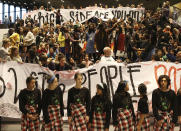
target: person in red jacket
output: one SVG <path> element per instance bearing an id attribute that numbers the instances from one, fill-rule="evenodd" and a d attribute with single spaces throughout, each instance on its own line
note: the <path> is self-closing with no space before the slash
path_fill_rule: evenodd
<path id="1" fill-rule="evenodd" d="M 122 58 L 125 52 L 125 35 L 122 30 L 122 27 L 120 27 L 118 28 L 117 26 L 118 31 L 116 33 L 114 44 L 114 54 L 116 58 L 118 55 L 123 55 L 121 56 Z M 118 52 L 119 50 L 120 54 L 118 54 Z"/>

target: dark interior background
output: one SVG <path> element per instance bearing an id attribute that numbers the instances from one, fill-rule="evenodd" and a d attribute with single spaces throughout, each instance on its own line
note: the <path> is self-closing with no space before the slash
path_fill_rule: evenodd
<path id="1" fill-rule="evenodd" d="M 36 5 L 38 8 L 42 5 L 44 5 L 44 7 L 49 7 L 54 6 L 52 7 L 58 8 L 62 5 L 66 6 L 65 7 L 69 5 L 71 7 L 76 6 L 74 7 L 79 8 L 80 6 L 85 7 L 90 5 L 94 5 L 95 3 L 104 5 L 108 5 L 108 7 L 117 6 L 118 4 L 122 4 L 124 7 L 127 4 L 133 4 L 137 5 L 138 4 L 143 3 L 143 4 L 146 8 L 147 9 L 155 9 L 165 1 L 167 0 L 0 0 L 1 1 L 5 3 L 12 4 L 12 5 L 16 5 L 30 9 L 34 9 L 32 8 Z M 181 1 L 179 0 L 170 0 L 170 5 L 176 4 L 177 3 Z M 47 3 L 50 2 L 50 4 Z"/>

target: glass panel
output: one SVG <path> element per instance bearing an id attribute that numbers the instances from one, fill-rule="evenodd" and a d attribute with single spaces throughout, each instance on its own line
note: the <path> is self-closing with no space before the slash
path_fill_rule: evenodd
<path id="1" fill-rule="evenodd" d="M 16 19 L 19 18 L 20 18 L 20 7 L 16 7 Z"/>
<path id="2" fill-rule="evenodd" d="M 7 17 L 8 19 L 8 4 L 4 4 L 4 18 Z"/>
<path id="3" fill-rule="evenodd" d="M 22 8 L 22 18 L 24 18 L 24 16 L 26 13 L 26 9 L 24 8 Z"/>
<path id="4" fill-rule="evenodd" d="M 12 21 L 13 23 L 14 21 L 14 6 L 12 5 L 10 5 L 10 14 Z"/>
<path id="5" fill-rule="evenodd" d="M 0 1 L 0 25 L 2 22 L 2 13 L 3 5 Z"/>

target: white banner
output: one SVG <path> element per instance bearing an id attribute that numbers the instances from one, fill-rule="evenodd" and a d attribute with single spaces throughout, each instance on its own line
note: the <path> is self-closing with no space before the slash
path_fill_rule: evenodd
<path id="1" fill-rule="evenodd" d="M 85 68 L 78 70 L 67 71 L 55 72 L 55 74 L 58 74 L 60 79 L 59 82 L 60 86 L 64 93 L 63 97 L 65 106 L 66 108 L 67 102 L 67 93 L 70 88 L 74 86 L 75 83 L 73 79 L 75 73 L 79 71 L 79 72 L 83 73 L 83 86 L 89 88 L 91 92 L 91 96 L 94 96 L 96 93 L 96 84 L 103 82 L 107 83 L 110 90 L 111 97 L 113 95 L 117 88 L 118 83 L 122 80 L 127 80 L 129 83 L 129 91 L 133 97 L 134 101 L 138 99 L 138 93 L 137 88 L 140 83 L 146 83 L 147 87 L 148 96 L 150 101 L 151 102 L 151 96 L 154 89 L 158 88 L 157 79 L 159 75 L 166 74 L 170 76 L 171 80 L 171 88 L 176 92 L 180 86 L 181 88 L 181 64 L 168 63 L 164 62 L 153 62 L 152 61 L 148 62 L 136 63 L 125 65 L 121 63 L 99 63 L 89 67 L 90 68 Z M 31 75 L 37 78 L 37 82 L 38 88 L 44 90 L 47 86 L 46 79 L 45 81 L 43 75 L 47 73 L 53 74 L 53 72 L 45 68 L 40 67 L 39 65 L 33 64 L 21 64 L 14 62 L 9 62 L 5 63 L 1 63 L 0 66 L 0 116 L 10 117 L 15 118 L 20 118 L 21 112 L 19 111 L 18 98 L 19 93 L 22 89 L 26 88 L 26 78 Z M 150 107 L 152 106 L 150 102 Z"/>
<path id="2" fill-rule="evenodd" d="M 107 21 L 114 18 L 126 20 L 126 16 L 129 14 L 131 17 L 137 21 L 139 21 L 141 16 L 143 16 L 145 12 L 145 9 L 143 8 L 132 8 L 128 7 L 114 8 L 107 8 L 109 9 L 94 7 L 87 7 L 89 8 L 79 9 L 60 9 L 61 16 L 60 17 L 61 23 L 70 22 L 77 22 L 82 23 L 92 18 L 93 17 L 100 18 L 104 21 Z M 28 15 L 31 15 L 31 19 L 32 18 L 40 23 L 40 25 L 45 22 L 56 22 L 56 16 L 55 12 L 42 10 L 34 10 L 36 11 L 29 12 L 24 15 L 23 17 L 24 21 Z"/>

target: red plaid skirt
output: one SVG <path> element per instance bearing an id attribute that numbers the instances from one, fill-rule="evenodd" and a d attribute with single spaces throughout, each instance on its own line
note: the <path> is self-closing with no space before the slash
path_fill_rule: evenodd
<path id="1" fill-rule="evenodd" d="M 93 120 L 91 124 L 91 131 L 104 131 L 105 129 L 105 123 L 106 117 L 106 113 L 94 113 L 93 116 Z"/>
<path id="2" fill-rule="evenodd" d="M 43 125 L 42 130 L 49 131 L 63 131 L 63 121 L 60 111 L 60 105 L 49 105 L 48 107 L 48 111 L 49 115 L 50 123 L 46 124 L 43 122 Z"/>
<path id="3" fill-rule="evenodd" d="M 87 127 L 86 116 L 86 109 L 84 105 L 80 104 L 72 104 L 71 107 L 71 113 L 72 121 L 70 127 L 70 131 L 87 131 Z"/>
<path id="4" fill-rule="evenodd" d="M 132 112 L 131 110 L 125 109 L 120 108 L 119 110 L 118 108 L 118 122 L 119 122 L 117 126 L 115 127 L 115 131 L 133 131 L 134 129 L 134 125 L 133 121 Z"/>
<path id="5" fill-rule="evenodd" d="M 30 120 L 26 115 L 22 114 L 21 121 L 21 131 L 39 131 L 40 129 L 40 119 L 39 118 L 35 120 Z M 38 105 L 34 107 L 35 106 L 26 105 L 25 107 L 29 114 L 36 114 L 36 110 L 38 106 Z"/>
<path id="6" fill-rule="evenodd" d="M 150 131 L 150 127 L 149 116 L 146 116 L 143 121 L 142 123 L 141 130 L 142 131 Z M 137 125 L 140 119 L 140 114 L 142 113 L 138 112 L 137 115 L 136 121 L 136 125 Z"/>
<path id="7" fill-rule="evenodd" d="M 161 115 L 163 119 L 162 118 L 162 122 L 161 126 L 159 126 L 157 125 L 157 121 L 155 118 L 155 123 L 154 127 L 155 131 L 161 131 L 165 130 L 174 131 L 174 128 L 171 124 L 172 118 L 172 114 L 174 113 L 170 112 L 172 113 L 158 111 L 159 115 Z"/>

